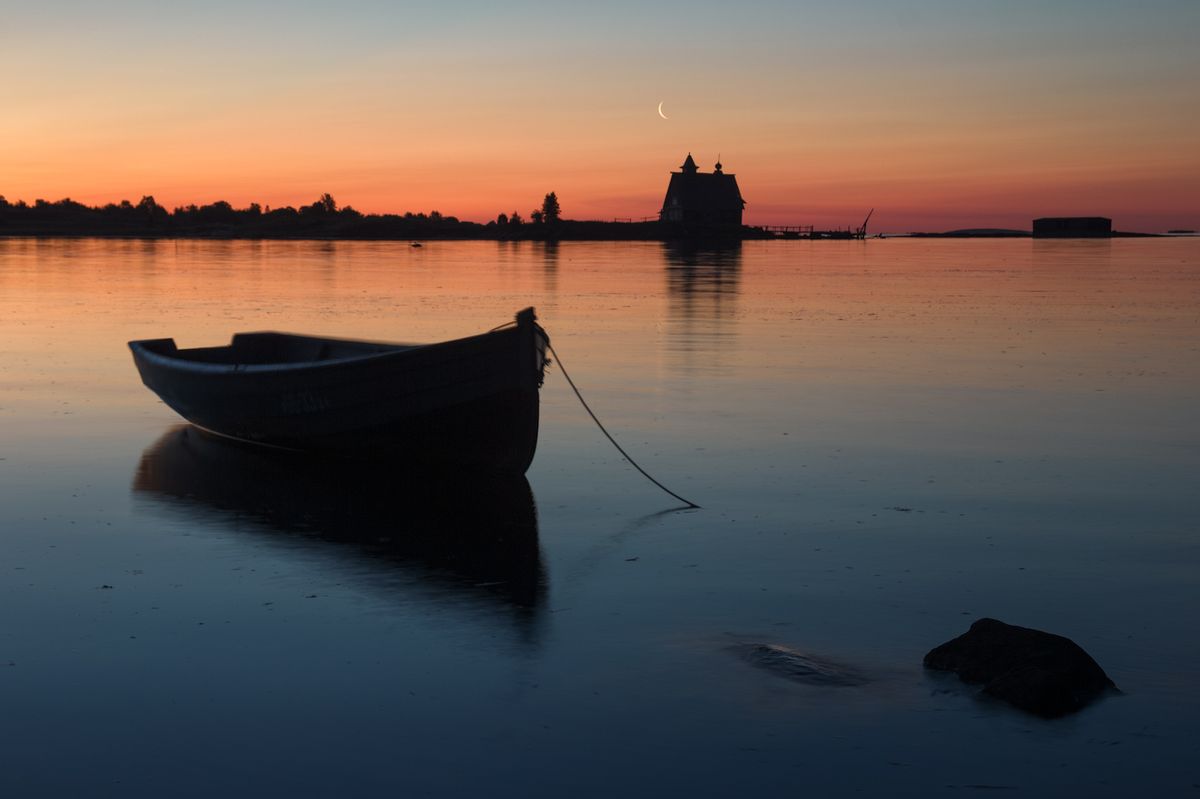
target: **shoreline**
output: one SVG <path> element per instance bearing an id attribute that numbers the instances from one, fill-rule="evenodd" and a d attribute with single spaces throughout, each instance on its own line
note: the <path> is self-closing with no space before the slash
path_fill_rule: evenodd
<path id="1" fill-rule="evenodd" d="M 454 242 L 473 241 L 558 243 L 567 242 L 650 242 L 724 246 L 750 241 L 794 242 L 841 242 L 895 239 L 978 239 L 985 240 L 1036 239 L 1031 235 L 958 235 L 951 233 L 887 233 L 870 236 L 865 239 L 832 236 L 790 237 L 754 235 L 746 236 L 632 236 L 625 237 L 584 235 L 576 236 L 538 236 L 516 237 L 457 235 L 421 235 L 369 236 L 303 234 L 261 234 L 112 232 L 7 232 L 0 232 L 0 240 L 35 239 L 82 239 L 164 241 L 305 241 L 430 242 L 437 241 Z M 1039 241 L 1054 240 L 1098 241 L 1129 238 L 1160 238 L 1165 239 L 1200 238 L 1197 234 L 1115 232 L 1109 237 L 1036 237 Z"/>
<path id="2" fill-rule="evenodd" d="M 740 232 L 669 230 L 658 229 L 658 223 L 634 223 L 640 230 L 611 230 L 610 225 L 626 226 L 631 223 L 564 223 L 564 229 L 498 232 L 479 225 L 482 230 L 412 230 L 389 232 L 315 231 L 247 231 L 224 229 L 196 229 L 177 231 L 146 229 L 125 229 L 121 230 L 32 228 L 0 229 L 0 239 L 84 239 L 306 241 L 476 241 L 557 243 L 567 241 L 600 241 L 623 242 L 652 241 L 724 245 L 749 241 L 863 241 L 868 239 L 1024 239 L 1053 240 L 1100 240 L 1120 238 L 1200 238 L 1195 233 L 1151 233 L 1114 230 L 1109 236 L 1034 236 L 1029 231 L 967 231 L 880 233 L 861 238 L 838 231 L 819 231 L 812 235 L 775 235 L 753 227 L 746 227 Z"/>

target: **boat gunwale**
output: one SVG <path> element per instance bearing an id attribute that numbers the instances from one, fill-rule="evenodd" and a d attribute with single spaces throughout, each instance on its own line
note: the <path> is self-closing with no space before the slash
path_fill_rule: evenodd
<path id="1" fill-rule="evenodd" d="M 263 363 L 214 363 L 164 355 L 148 348 L 146 344 L 164 341 L 164 339 L 147 339 L 131 341 L 127 344 L 137 357 L 160 367 L 197 374 L 232 374 L 281 373 L 328 369 L 388 359 L 440 347 L 470 343 L 518 330 L 518 326 L 511 323 L 500 329 L 452 340 L 422 344 L 400 344 L 345 338 L 313 336 L 272 331 L 258 331 L 234 334 L 234 336 L 268 334 L 342 343 L 354 343 L 393 347 L 397 349 L 317 360 Z M 548 341 L 548 337 L 536 323 L 535 331 Z M 188 349 L 179 349 L 176 344 L 176 352 L 186 352 Z M 174 343 L 174 337 L 165 340 Z M 202 347 L 189 349 L 215 349 Z M 233 346 L 232 338 L 229 347 Z"/>

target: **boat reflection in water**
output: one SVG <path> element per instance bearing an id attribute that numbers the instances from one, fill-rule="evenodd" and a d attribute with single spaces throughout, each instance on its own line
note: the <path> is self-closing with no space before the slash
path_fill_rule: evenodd
<path id="1" fill-rule="evenodd" d="M 414 588 L 434 600 L 476 610 L 483 606 L 511 615 L 526 637 L 534 635 L 545 603 L 546 581 L 540 553 L 534 497 L 525 476 L 458 475 L 431 477 L 394 472 L 379 464 L 320 458 L 244 444 L 212 436 L 190 425 L 174 426 L 144 452 L 134 477 L 133 491 L 185 513 L 232 529 L 275 536 L 281 544 L 305 546 L 311 553 L 351 561 L 352 571 L 377 589 L 394 590 L 410 597 Z"/>

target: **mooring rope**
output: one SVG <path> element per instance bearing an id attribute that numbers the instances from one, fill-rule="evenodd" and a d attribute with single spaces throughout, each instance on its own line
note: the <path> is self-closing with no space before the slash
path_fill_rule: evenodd
<path id="1" fill-rule="evenodd" d="M 691 508 L 699 509 L 701 506 L 691 501 L 686 499 L 667 488 L 643 469 L 616 441 L 596 416 L 569 375 L 562 362 L 551 344 L 547 341 L 547 346 L 554 358 L 568 383 L 583 407 L 601 431 L 624 458 L 647 479 L 666 493 Z"/>

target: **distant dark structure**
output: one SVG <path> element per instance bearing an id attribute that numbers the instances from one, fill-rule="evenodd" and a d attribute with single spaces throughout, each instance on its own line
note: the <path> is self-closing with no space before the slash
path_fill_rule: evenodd
<path id="1" fill-rule="evenodd" d="M 1101 217 L 1056 217 L 1054 218 L 1042 218 L 1033 220 L 1033 238 L 1106 238 L 1112 236 L 1112 219 Z"/>
<path id="2" fill-rule="evenodd" d="M 721 162 L 716 162 L 714 173 L 701 173 L 689 152 L 679 172 L 672 172 L 659 220 L 687 233 L 740 233 L 745 202 L 740 194 L 735 175 L 723 173 Z"/>

